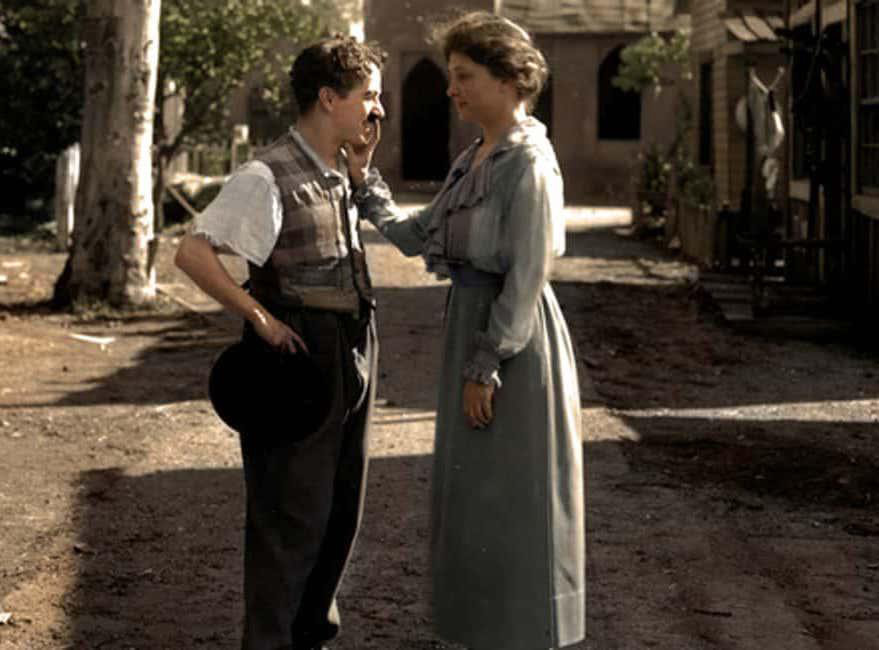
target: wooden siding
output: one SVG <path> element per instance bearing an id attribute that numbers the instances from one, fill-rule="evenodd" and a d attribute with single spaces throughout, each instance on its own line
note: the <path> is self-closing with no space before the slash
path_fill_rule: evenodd
<path id="1" fill-rule="evenodd" d="M 712 128 L 713 170 L 718 206 L 728 200 L 729 194 L 728 176 L 729 172 L 727 127 L 728 121 L 728 94 L 726 86 L 726 58 L 721 51 L 728 39 L 727 32 L 721 17 L 726 10 L 727 0 L 700 0 L 691 3 L 691 20 L 692 24 L 691 43 L 691 69 L 697 86 L 700 82 L 699 68 L 702 63 L 712 61 Z M 699 138 L 699 127 L 694 130 L 694 140 Z M 698 141 L 695 141 L 693 150 L 698 151 Z M 695 96 L 699 96 L 701 89 L 697 87 Z"/>
<path id="2" fill-rule="evenodd" d="M 705 0 L 692 3 L 692 50 L 691 67 L 694 77 L 698 79 L 699 66 L 709 60 L 713 61 L 713 88 L 714 170 L 718 204 L 728 203 L 732 209 L 738 209 L 744 184 L 746 147 L 744 136 L 735 123 L 735 104 L 746 92 L 746 62 L 752 60 L 757 64 L 761 79 L 772 81 L 776 66 L 784 62 L 781 56 L 766 59 L 762 54 L 749 57 L 747 44 L 738 44 L 727 29 L 723 18 L 731 14 L 752 14 L 777 17 L 783 15 L 785 0 Z M 737 49 L 740 54 L 730 55 L 729 44 L 746 45 Z M 783 191 L 784 184 L 778 187 Z"/>
<path id="3" fill-rule="evenodd" d="M 727 39 L 725 27 L 720 17 L 726 10 L 727 0 L 704 0 L 702 1 L 694 1 L 691 6 L 691 21 L 692 25 L 691 46 L 694 54 L 703 53 L 707 51 L 714 52 L 724 44 Z"/>
<path id="4" fill-rule="evenodd" d="M 540 34 L 579 33 L 641 33 L 652 30 L 664 31 L 687 25 L 686 15 L 675 15 L 676 0 L 500 0 L 497 9 L 498 13 L 520 24 L 531 32 Z"/>
<path id="5" fill-rule="evenodd" d="M 860 190 L 858 180 L 860 176 L 858 149 L 858 134 L 860 130 L 858 111 L 859 113 L 861 80 L 860 66 L 858 50 L 858 13 L 856 9 L 854 0 L 848 0 L 846 4 L 849 18 L 848 25 L 848 42 L 849 66 L 850 130 L 851 136 L 849 146 L 849 155 L 851 175 L 850 192 L 855 196 Z"/>
<path id="6" fill-rule="evenodd" d="M 727 114 L 728 159 L 729 165 L 728 193 L 727 200 L 734 210 L 739 209 L 741 202 L 741 194 L 745 184 L 747 146 L 746 139 L 746 134 L 742 132 L 735 120 L 735 112 L 737 103 L 747 92 L 746 69 L 741 57 L 728 57 L 726 61 L 728 102 L 726 106 Z"/>
<path id="7" fill-rule="evenodd" d="M 714 85 L 714 140 L 715 162 L 714 174 L 716 186 L 718 206 L 728 202 L 733 208 L 738 207 L 738 197 L 731 197 L 730 178 L 731 171 L 729 122 L 731 114 L 728 79 L 729 73 L 729 59 L 725 57 L 720 57 L 715 60 L 713 81 Z"/>
<path id="8" fill-rule="evenodd" d="M 879 321 L 879 198 L 858 195 L 857 183 L 851 182 L 853 208 L 850 212 L 849 253 L 847 269 L 852 295 L 852 305 L 859 320 L 875 326 Z M 849 150 L 852 162 L 851 171 L 853 180 L 858 178 L 857 146 L 860 69 L 860 62 L 857 51 L 857 44 L 853 35 L 857 34 L 857 13 L 853 2 L 846 5 L 849 10 L 848 28 L 851 78 L 850 83 L 850 121 L 852 137 Z"/>

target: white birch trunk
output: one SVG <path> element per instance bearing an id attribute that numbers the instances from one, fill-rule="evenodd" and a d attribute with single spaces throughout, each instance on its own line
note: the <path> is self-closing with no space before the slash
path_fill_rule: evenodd
<path id="1" fill-rule="evenodd" d="M 74 208 L 80 172 L 80 145 L 76 143 L 66 148 L 58 158 L 56 165 L 54 207 L 56 226 L 56 237 L 59 250 L 68 251 L 70 247 L 75 215 Z"/>
<path id="2" fill-rule="evenodd" d="M 155 298 L 154 242 L 151 152 L 159 44 L 160 0 L 88 0 L 85 29 L 86 51 L 85 104 L 82 131 L 82 171 L 77 195 L 73 247 L 67 270 L 67 295 L 72 302 L 107 302 L 116 306 L 141 304 Z"/>

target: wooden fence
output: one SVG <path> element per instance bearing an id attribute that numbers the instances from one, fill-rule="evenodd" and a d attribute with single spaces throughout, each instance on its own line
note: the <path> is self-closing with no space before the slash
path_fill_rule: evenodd
<path id="1" fill-rule="evenodd" d="M 175 158 L 172 168 L 174 172 L 186 172 L 206 176 L 223 176 L 230 173 L 241 164 L 251 159 L 256 151 L 269 142 L 240 142 L 238 143 L 214 144 L 203 144 L 184 147 L 180 154 Z"/>
<path id="2" fill-rule="evenodd" d="M 729 230 L 729 224 L 714 207 L 694 204 L 685 200 L 673 200 L 667 216 L 666 227 L 667 238 L 671 238 L 676 235 L 679 239 L 682 253 L 704 268 L 725 267 L 730 262 L 727 258 Z"/>

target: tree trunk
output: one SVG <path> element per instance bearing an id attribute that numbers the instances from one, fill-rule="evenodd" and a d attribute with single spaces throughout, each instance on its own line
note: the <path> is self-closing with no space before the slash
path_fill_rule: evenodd
<path id="1" fill-rule="evenodd" d="M 82 174 L 77 195 L 73 248 L 64 271 L 55 284 L 55 304 L 106 302 L 114 306 L 137 305 L 155 298 L 154 242 L 151 152 L 159 45 L 160 0 L 88 0 L 84 33 L 86 45 L 85 103 L 82 130 Z"/>
<path id="2" fill-rule="evenodd" d="M 155 213 L 154 223 L 157 232 L 161 232 L 165 225 L 164 202 L 165 191 L 167 183 L 167 171 L 168 165 L 165 157 L 159 150 L 155 157 L 156 164 L 155 185 L 153 192 L 153 202 Z"/>
<path id="3" fill-rule="evenodd" d="M 162 152 L 166 137 L 165 116 L 165 96 L 166 90 L 164 76 L 159 69 L 156 87 L 157 96 L 155 101 L 153 142 L 154 156 L 156 167 L 154 178 L 153 196 L 154 218 L 154 228 L 157 233 L 161 233 L 164 227 L 164 215 L 163 200 L 165 192 L 165 158 Z"/>

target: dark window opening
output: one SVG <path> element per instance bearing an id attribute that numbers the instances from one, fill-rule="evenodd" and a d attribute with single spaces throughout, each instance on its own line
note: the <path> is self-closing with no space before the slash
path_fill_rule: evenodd
<path id="1" fill-rule="evenodd" d="M 639 140 L 641 136 L 641 97 L 639 93 L 623 90 L 613 85 L 612 80 L 617 75 L 620 64 L 620 56 L 623 46 L 619 46 L 608 54 L 599 66 L 598 123 L 598 139 L 619 140 Z"/>
<path id="2" fill-rule="evenodd" d="M 403 84 L 402 111 L 402 169 L 404 180 L 439 181 L 444 179 L 450 167 L 449 143 L 450 127 L 449 99 L 446 94 L 447 82 L 440 68 L 425 57 L 417 63 L 407 76 Z"/>

